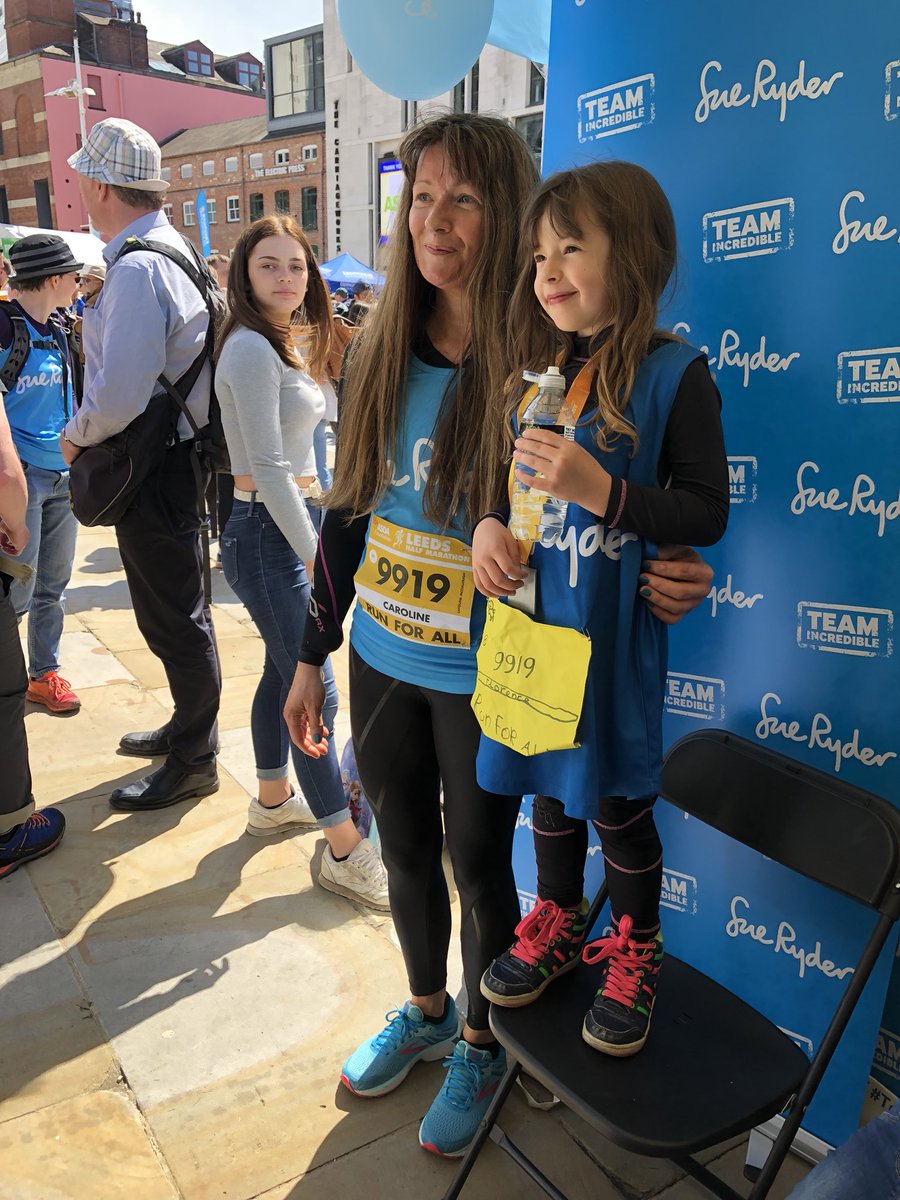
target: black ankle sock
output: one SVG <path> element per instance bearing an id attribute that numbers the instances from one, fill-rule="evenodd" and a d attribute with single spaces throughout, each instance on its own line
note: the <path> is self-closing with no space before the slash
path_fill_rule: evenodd
<path id="1" fill-rule="evenodd" d="M 444 1006 L 439 1016 L 432 1016 L 425 1014 L 425 1018 L 429 1023 L 436 1024 L 443 1024 L 449 1018 L 450 1004 L 449 993 L 445 998 Z"/>
<path id="2" fill-rule="evenodd" d="M 343 856 L 336 856 L 332 850 L 332 858 L 337 862 L 344 862 L 348 860 L 351 852 Z"/>
<path id="3" fill-rule="evenodd" d="M 493 1038 L 490 1042 L 484 1043 L 480 1042 L 476 1043 L 467 1041 L 464 1036 L 463 1040 L 466 1041 L 466 1044 L 480 1050 L 490 1051 L 492 1059 L 496 1059 L 501 1049 L 499 1042 Z"/>

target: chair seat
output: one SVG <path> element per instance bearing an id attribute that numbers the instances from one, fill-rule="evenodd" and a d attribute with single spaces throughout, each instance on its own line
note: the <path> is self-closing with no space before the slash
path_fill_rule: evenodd
<path id="1" fill-rule="evenodd" d="M 643 1050 L 632 1058 L 618 1059 L 598 1052 L 581 1040 L 582 1023 L 599 983 L 602 966 L 581 965 L 548 988 L 539 1002 L 517 1010 L 491 1006 L 490 1025 L 511 1056 L 578 1115 L 614 1143 L 644 1156 L 675 1157 L 699 1151 L 748 1130 L 779 1113 L 797 1089 L 810 1063 L 803 1052 L 769 1020 L 728 990 L 679 959 L 666 954 L 661 967 L 649 1038 Z"/>

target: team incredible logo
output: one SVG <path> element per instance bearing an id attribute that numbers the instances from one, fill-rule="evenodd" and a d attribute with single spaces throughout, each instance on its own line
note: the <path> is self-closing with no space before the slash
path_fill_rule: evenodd
<path id="1" fill-rule="evenodd" d="M 797 642 L 801 647 L 861 657 L 889 657 L 892 653 L 893 614 L 891 610 L 803 601 L 798 604 L 798 619 Z"/>
<path id="2" fill-rule="evenodd" d="M 837 400 L 841 403 L 887 403 L 900 401 L 900 346 L 863 350 L 845 351 L 838 354 Z"/>
<path id="3" fill-rule="evenodd" d="M 654 120 L 655 110 L 653 99 L 655 88 L 655 78 L 652 73 L 606 85 L 579 96 L 577 100 L 578 112 L 578 138 L 581 143 L 636 129 Z"/>
<path id="4" fill-rule="evenodd" d="M 757 485 L 756 481 L 758 466 L 756 456 L 727 456 L 730 499 L 730 504 L 753 503 L 757 498 Z"/>
<path id="5" fill-rule="evenodd" d="M 673 911 L 695 915 L 698 907 L 697 900 L 698 885 L 695 877 L 676 871 L 663 866 L 660 900 L 660 906 Z"/>
<path id="6" fill-rule="evenodd" d="M 703 259 L 707 263 L 772 254 L 792 247 L 794 238 L 793 228 L 795 203 L 792 196 L 706 213 L 702 217 L 703 239 Z"/>
<path id="7" fill-rule="evenodd" d="M 900 114 L 900 61 L 894 61 L 887 64 L 885 68 L 885 91 L 884 114 L 885 120 L 896 120 Z"/>
<path id="8" fill-rule="evenodd" d="M 669 672 L 666 680 L 665 707 L 669 713 L 705 720 L 724 720 L 725 714 L 724 698 L 725 692 L 724 680 L 681 673 Z"/>
<path id="9" fill-rule="evenodd" d="M 873 1065 L 885 1074 L 895 1080 L 900 1080 L 900 1035 L 882 1027 L 879 1031 Z"/>

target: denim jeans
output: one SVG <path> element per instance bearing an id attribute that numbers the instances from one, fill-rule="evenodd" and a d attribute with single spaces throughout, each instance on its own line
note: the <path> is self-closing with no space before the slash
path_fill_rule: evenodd
<path id="1" fill-rule="evenodd" d="M 790 1194 L 788 1200 L 900 1200 L 900 1101 L 887 1112 L 870 1121 L 842 1145 L 820 1162 Z"/>
<path id="2" fill-rule="evenodd" d="M 334 737 L 329 737 L 327 757 L 312 759 L 291 743 L 282 711 L 294 676 L 311 591 L 304 566 L 262 503 L 237 500 L 220 540 L 224 576 L 253 619 L 265 646 L 265 664 L 251 709 L 251 729 L 258 780 L 277 780 L 287 776 L 289 752 L 304 795 L 321 828 L 333 827 L 351 816 L 344 794 Z M 333 735 L 338 699 L 332 667 L 327 661 L 323 673 L 326 691 L 323 722 Z"/>
<path id="3" fill-rule="evenodd" d="M 35 569 L 27 586 L 14 582 L 9 594 L 18 618 L 29 612 L 27 646 L 29 675 L 34 678 L 59 669 L 58 657 L 63 626 L 65 589 L 71 577 L 78 525 L 70 507 L 68 490 L 69 471 L 50 471 L 31 465 L 25 465 L 28 494 L 26 520 L 30 540 L 19 558 Z"/>

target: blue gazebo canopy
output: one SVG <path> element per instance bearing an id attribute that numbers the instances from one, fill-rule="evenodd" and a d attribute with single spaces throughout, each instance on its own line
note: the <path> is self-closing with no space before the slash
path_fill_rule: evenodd
<path id="1" fill-rule="evenodd" d="M 339 286 L 350 288 L 355 283 L 361 280 L 374 288 L 383 286 L 385 278 L 348 253 L 342 253 L 333 259 L 321 264 L 319 268 L 323 277 L 328 283 L 332 291 Z"/>

